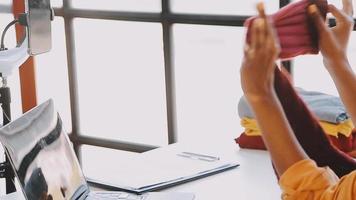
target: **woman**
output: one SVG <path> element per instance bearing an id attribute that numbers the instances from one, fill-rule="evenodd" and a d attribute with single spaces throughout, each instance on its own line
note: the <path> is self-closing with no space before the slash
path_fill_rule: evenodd
<path id="1" fill-rule="evenodd" d="M 264 141 L 270 153 L 277 172 L 280 177 L 280 185 L 283 191 L 282 199 L 336 199 L 349 200 L 356 199 L 356 161 L 332 147 L 321 128 L 314 123 L 315 119 L 302 102 L 287 79 L 275 65 L 280 49 L 273 27 L 264 13 L 263 6 L 258 6 L 259 17 L 252 25 L 251 43 L 245 47 L 245 57 L 241 69 L 241 82 L 244 93 L 256 116 L 258 124 L 262 131 Z M 353 26 L 353 11 L 352 0 L 343 0 L 343 10 L 338 10 L 335 6 L 329 5 L 329 12 L 336 17 L 337 26 L 332 29 L 328 28 L 323 21 L 316 6 L 312 5 L 307 9 L 318 30 L 320 39 L 319 43 L 325 66 L 334 80 L 341 98 L 355 125 L 356 123 L 356 77 L 349 64 L 346 53 L 347 46 Z M 315 143 L 311 145 L 304 142 L 306 138 Z M 335 171 L 338 177 L 327 166 Z"/>

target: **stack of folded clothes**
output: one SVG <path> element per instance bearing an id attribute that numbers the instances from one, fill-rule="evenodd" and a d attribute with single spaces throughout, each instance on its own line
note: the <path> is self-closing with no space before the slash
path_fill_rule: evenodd
<path id="1" fill-rule="evenodd" d="M 340 99 L 340 98 L 322 93 L 316 92 L 306 91 L 297 87 L 296 90 L 309 108 L 315 115 L 321 126 L 328 135 L 331 142 L 338 148 L 344 152 L 350 152 L 356 149 L 356 130 Z M 264 150 L 266 149 L 261 137 L 262 133 L 258 126 L 257 122 L 253 113 L 245 97 L 241 97 L 238 107 L 239 115 L 241 119 L 241 124 L 245 130 L 236 140 L 241 148 L 259 149 Z"/>

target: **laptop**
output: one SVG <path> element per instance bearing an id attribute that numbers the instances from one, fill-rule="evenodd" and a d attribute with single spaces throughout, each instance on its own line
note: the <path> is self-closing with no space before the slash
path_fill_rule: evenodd
<path id="1" fill-rule="evenodd" d="M 4 147 L 5 151 L 8 156 L 12 166 L 18 179 L 24 195 L 27 200 L 40 200 L 44 199 L 57 200 L 94 200 L 99 199 L 104 200 L 108 199 L 129 200 L 194 200 L 194 194 L 188 193 L 148 193 L 140 195 L 123 192 L 108 191 L 98 192 L 90 191 L 89 187 L 80 166 L 69 139 L 65 131 L 60 117 L 54 109 L 54 104 L 52 100 L 48 100 L 0 129 L 0 140 Z"/>

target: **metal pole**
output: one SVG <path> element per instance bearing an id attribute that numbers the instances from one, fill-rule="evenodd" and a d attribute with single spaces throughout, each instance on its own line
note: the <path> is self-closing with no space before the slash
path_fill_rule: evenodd
<path id="1" fill-rule="evenodd" d="M 287 5 L 292 1 L 290 0 L 280 0 L 280 8 L 281 8 Z"/>
<path id="2" fill-rule="evenodd" d="M 165 64 L 165 74 L 166 94 L 167 114 L 168 136 L 168 144 L 172 144 L 177 142 L 177 130 L 176 109 L 176 101 L 175 78 L 175 72 L 173 64 L 173 57 L 172 50 L 173 52 L 172 31 L 172 24 L 168 21 L 166 16 L 170 14 L 170 9 L 169 0 L 162 0 L 162 17 L 164 20 L 162 21 L 163 33 L 164 56 Z"/>
<path id="3" fill-rule="evenodd" d="M 72 6 L 71 4 L 71 0 L 63 0 L 63 15 L 65 26 L 66 47 L 67 53 L 68 75 L 69 78 L 70 92 L 71 118 L 72 122 L 72 131 L 71 138 L 73 142 L 74 146 L 74 150 L 78 158 L 79 162 L 81 162 L 80 144 L 77 141 L 80 130 L 79 104 L 78 91 L 77 74 L 75 49 L 75 41 L 73 27 L 73 17 L 68 17 L 66 13 L 70 10 Z"/>

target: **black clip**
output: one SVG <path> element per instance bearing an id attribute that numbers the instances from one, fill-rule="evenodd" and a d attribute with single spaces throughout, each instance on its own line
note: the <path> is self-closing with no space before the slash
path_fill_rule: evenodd
<path id="1" fill-rule="evenodd" d="M 0 163 L 0 178 L 6 178 L 11 176 L 11 178 L 13 173 L 12 168 L 9 162 L 2 162 L 4 163 Z"/>

